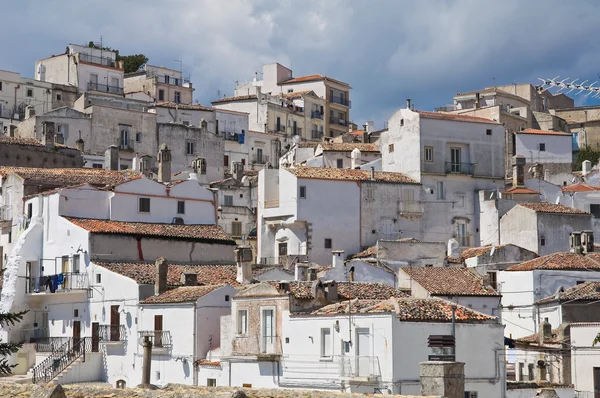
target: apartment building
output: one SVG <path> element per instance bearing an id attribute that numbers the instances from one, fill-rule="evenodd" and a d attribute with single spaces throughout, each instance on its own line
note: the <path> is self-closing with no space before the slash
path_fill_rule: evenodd
<path id="1" fill-rule="evenodd" d="M 124 92 L 126 97 L 142 100 L 154 103 L 167 102 L 189 105 L 193 104 L 193 95 L 194 89 L 191 82 L 183 77 L 182 71 L 167 68 L 160 66 L 155 66 L 146 64 L 138 71 L 124 75 Z"/>

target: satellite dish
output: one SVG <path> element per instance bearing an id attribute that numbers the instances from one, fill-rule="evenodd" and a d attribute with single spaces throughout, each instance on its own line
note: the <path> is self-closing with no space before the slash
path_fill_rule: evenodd
<path id="1" fill-rule="evenodd" d="M 556 205 L 560 204 L 560 197 L 557 197 L 555 201 L 555 204 L 558 204 Z"/>

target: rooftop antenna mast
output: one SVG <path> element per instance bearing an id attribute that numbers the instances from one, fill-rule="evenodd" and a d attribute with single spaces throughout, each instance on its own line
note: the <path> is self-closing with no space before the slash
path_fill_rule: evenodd
<path id="1" fill-rule="evenodd" d="M 581 83 L 577 83 L 579 78 L 573 80 L 569 82 L 570 78 L 559 80 L 560 76 L 557 76 L 551 79 L 547 79 L 537 78 L 543 83 L 536 87 L 540 93 L 544 92 L 550 89 L 559 88 L 553 93 L 556 94 L 560 93 L 564 90 L 569 90 L 564 93 L 568 94 L 574 91 L 578 91 L 574 95 L 578 95 L 584 92 L 588 92 L 585 97 L 592 95 L 592 98 L 600 98 L 600 86 L 593 86 L 600 81 L 600 73 L 598 73 L 599 79 L 588 85 L 585 84 L 590 80 L 585 80 Z"/>

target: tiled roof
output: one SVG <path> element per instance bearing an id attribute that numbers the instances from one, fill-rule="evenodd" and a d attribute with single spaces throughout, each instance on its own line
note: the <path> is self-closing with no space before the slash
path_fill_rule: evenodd
<path id="1" fill-rule="evenodd" d="M 178 109 L 191 110 L 193 110 L 214 111 L 215 109 L 211 107 L 205 106 L 198 104 L 181 104 L 173 102 L 161 102 L 154 106 L 156 107 L 173 108 L 173 109 L 178 108 Z"/>
<path id="2" fill-rule="evenodd" d="M 496 125 L 501 124 L 493 120 L 484 118 L 465 115 L 459 114 L 454 114 L 435 112 L 417 111 L 421 117 L 432 119 L 448 120 L 452 120 L 466 122 L 482 123 L 489 124 L 494 124 Z"/>
<path id="3" fill-rule="evenodd" d="M 157 296 L 152 296 L 140 302 L 140 304 L 166 304 L 190 302 L 194 302 L 203 296 L 225 285 L 205 285 L 203 286 L 184 286 L 169 290 Z"/>
<path id="4" fill-rule="evenodd" d="M 571 185 L 563 187 L 562 188 L 562 192 L 585 192 L 600 191 L 600 187 L 592 186 L 589 185 L 584 183 L 578 183 L 576 184 Z"/>
<path id="5" fill-rule="evenodd" d="M 564 302 L 562 301 L 583 300 L 600 300 L 600 282 L 594 282 L 588 281 L 574 286 L 552 296 L 537 301 L 537 304 L 544 304 L 557 301 Z"/>
<path id="6" fill-rule="evenodd" d="M 96 186 L 112 186 L 120 184 L 130 179 L 139 178 L 139 173 L 128 171 L 111 171 L 102 169 L 86 168 L 36 168 L 14 167 L 0 167 L 0 176 L 3 177 L 11 173 L 15 173 L 27 180 L 43 181 L 56 185 L 65 185 L 63 184 L 74 185 L 84 183 Z"/>
<path id="7" fill-rule="evenodd" d="M 12 145 L 25 146 L 36 147 L 40 148 L 45 149 L 45 143 L 41 141 L 34 138 L 29 138 L 11 137 L 0 133 L 0 144 Z M 56 148 L 63 148 L 76 150 L 76 148 L 69 147 L 65 145 L 61 144 L 55 144 Z"/>
<path id="8" fill-rule="evenodd" d="M 507 268 L 505 271 L 521 271 L 544 270 L 600 270 L 600 253 L 592 253 L 585 255 L 573 253 L 554 253 L 552 254 L 537 258 Z"/>
<path id="9" fill-rule="evenodd" d="M 455 318 L 456 322 L 490 321 L 498 319 L 447 301 L 435 298 L 426 299 L 406 298 L 392 298 L 385 300 L 354 300 L 328 305 L 312 312 L 313 315 L 327 315 L 348 314 L 350 302 L 352 313 L 364 314 L 375 313 L 395 313 L 399 320 L 416 322 L 420 321 L 439 322 L 452 322 L 452 307 L 455 306 Z"/>
<path id="10" fill-rule="evenodd" d="M 347 134 L 354 135 L 358 135 L 362 136 L 362 135 L 364 132 L 364 130 L 356 130 L 351 132 L 350 132 Z"/>
<path id="11" fill-rule="evenodd" d="M 460 257 L 463 259 L 471 258 L 474 257 L 489 253 L 492 249 L 493 246 L 489 245 L 487 246 L 468 248 L 461 252 Z M 497 250 L 502 248 L 506 245 L 496 245 L 495 248 Z"/>
<path id="12" fill-rule="evenodd" d="M 367 258 L 371 258 L 376 257 L 377 251 L 377 247 L 374 245 L 362 251 L 351 256 L 350 255 L 350 259 Z"/>
<path id="13" fill-rule="evenodd" d="M 211 102 L 213 104 L 228 102 L 238 101 L 249 100 L 256 100 L 258 96 L 254 95 L 246 95 L 244 96 L 225 97 Z"/>
<path id="14" fill-rule="evenodd" d="M 570 338 L 566 337 L 562 340 L 558 338 L 559 333 L 559 329 L 552 329 L 551 333 L 553 338 L 549 339 L 544 339 L 544 344 L 559 344 L 566 341 L 570 340 Z M 532 344 L 539 344 L 539 333 L 535 333 L 515 340 L 519 343 Z"/>
<path id="15" fill-rule="evenodd" d="M 525 187 L 511 187 L 511 188 L 504 191 L 502 192 L 504 193 L 517 194 L 539 194 L 539 192 L 529 188 Z"/>
<path id="16" fill-rule="evenodd" d="M 188 240 L 214 242 L 221 242 L 225 244 L 235 244 L 231 237 L 227 234 L 218 225 L 201 225 L 197 224 L 183 225 L 160 223 L 151 223 L 131 222 L 97 219 L 91 219 L 68 217 L 63 217 L 72 223 L 92 233 L 128 235 Z"/>
<path id="17" fill-rule="evenodd" d="M 524 202 L 517 205 L 523 207 L 539 213 L 564 214 L 573 214 L 588 215 L 590 214 L 581 210 L 558 204 L 553 204 L 545 202 L 541 202 L 537 203 L 533 202 Z"/>
<path id="18" fill-rule="evenodd" d="M 231 285 L 238 285 L 236 279 L 237 271 L 235 265 L 218 265 L 168 264 L 167 282 L 168 286 L 181 286 L 181 274 L 185 272 L 197 272 L 197 281 L 199 285 L 217 285 L 227 283 Z M 127 262 L 98 262 L 94 261 L 95 264 L 114 272 L 134 280 L 139 284 L 154 284 L 156 275 L 155 263 Z"/>
<path id="19" fill-rule="evenodd" d="M 400 269 L 425 289 L 432 295 L 455 296 L 496 296 L 500 295 L 490 286 L 484 286 L 482 278 L 467 268 L 457 267 L 404 267 Z"/>
<path id="20" fill-rule="evenodd" d="M 547 135 L 554 135 L 565 136 L 569 137 L 573 135 L 570 133 L 553 131 L 549 131 L 533 129 L 526 129 L 524 130 L 518 131 L 515 133 L 520 134 L 526 134 Z"/>
<path id="21" fill-rule="evenodd" d="M 338 282 L 338 297 L 345 300 L 352 299 L 360 299 L 383 300 L 392 297 L 406 297 L 405 293 L 386 284 L 373 282 Z M 297 299 L 310 299 L 314 298 L 312 291 L 313 282 L 299 282 L 295 281 L 290 283 L 290 293 Z"/>
<path id="22" fill-rule="evenodd" d="M 295 145 L 299 148 L 315 148 L 321 143 L 317 142 L 300 142 Z"/>
<path id="23" fill-rule="evenodd" d="M 330 168 L 318 168 L 314 167 L 296 166 L 298 167 L 285 169 L 299 178 L 336 180 L 353 181 L 371 181 L 371 171 L 367 170 Z M 391 182 L 413 184 L 419 184 L 417 181 L 402 173 L 394 172 L 388 172 L 376 171 L 374 177 L 376 182 Z"/>
<path id="24" fill-rule="evenodd" d="M 323 149 L 323 151 L 337 151 L 350 152 L 357 148 L 362 152 L 379 152 L 379 148 L 377 144 L 363 143 L 322 143 L 321 146 Z"/>
<path id="25" fill-rule="evenodd" d="M 299 76 L 301 77 L 292 78 L 288 80 L 281 82 L 280 85 L 288 84 L 293 83 L 299 83 L 312 81 L 327 80 L 340 84 L 350 86 L 346 83 L 320 74 L 312 74 L 314 75 Z"/>
<path id="26" fill-rule="evenodd" d="M 306 95 L 315 92 L 312 90 L 306 90 L 304 91 L 295 92 L 289 93 L 283 93 L 282 96 L 283 97 L 287 99 L 296 99 L 300 98 L 304 95 Z"/>
<path id="27" fill-rule="evenodd" d="M 447 256 L 445 259 L 447 263 L 454 264 L 463 264 L 464 260 L 464 259 L 459 256 L 460 257 L 455 257 Z"/>

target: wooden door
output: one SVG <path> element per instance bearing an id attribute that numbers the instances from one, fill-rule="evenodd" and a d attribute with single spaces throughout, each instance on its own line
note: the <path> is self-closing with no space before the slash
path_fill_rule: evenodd
<path id="1" fill-rule="evenodd" d="M 99 343 L 100 339 L 99 330 L 99 323 L 97 322 L 93 322 L 92 325 L 92 352 L 99 352 Z"/>
<path id="2" fill-rule="evenodd" d="M 81 336 L 81 328 L 80 321 L 73 321 L 73 341 L 74 347 L 76 347 L 80 340 Z"/>
<path id="3" fill-rule="evenodd" d="M 119 305 L 112 305 L 111 308 L 110 332 L 110 341 L 119 341 L 120 335 L 120 318 Z"/>
<path id="4" fill-rule="evenodd" d="M 161 315 L 155 315 L 154 320 L 154 324 L 155 338 L 154 345 L 157 347 L 162 347 L 163 343 L 162 339 L 163 323 L 163 316 Z"/>

